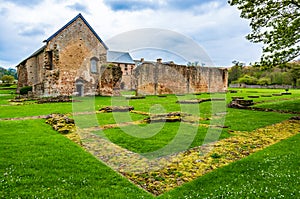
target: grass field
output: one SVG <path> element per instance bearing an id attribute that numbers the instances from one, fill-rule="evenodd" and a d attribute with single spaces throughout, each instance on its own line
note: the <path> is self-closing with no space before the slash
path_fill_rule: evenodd
<path id="1" fill-rule="evenodd" d="M 0 198 L 129 198 L 153 198 L 152 195 L 134 185 L 125 178 L 118 174 L 77 145 L 56 132 L 41 119 L 35 120 L 22 120 L 12 121 L 0 120 Z M 233 96 L 240 96 L 246 99 L 250 96 L 256 95 L 260 98 L 253 98 L 255 106 L 277 110 L 284 110 L 294 112 L 300 112 L 300 90 L 290 90 L 291 95 L 260 97 L 286 91 L 271 89 L 238 89 L 238 93 L 190 95 L 180 96 L 170 95 L 166 97 L 148 96 L 144 99 L 136 100 L 127 100 L 123 97 L 112 98 L 108 97 L 84 97 L 73 103 L 36 104 L 30 101 L 24 104 L 11 104 L 8 100 L 15 96 L 8 90 L 0 90 L 0 118 L 16 118 L 30 116 L 46 115 L 52 113 L 66 113 L 90 111 L 95 111 L 102 107 L 112 105 L 131 105 L 138 111 L 154 113 L 165 113 L 175 111 L 187 112 L 204 119 L 198 122 L 204 126 L 197 129 L 189 148 L 201 145 L 207 132 L 208 125 L 223 125 L 229 127 L 221 129 L 222 133 L 218 139 L 223 139 L 231 136 L 230 131 L 250 131 L 286 120 L 296 114 L 284 113 L 242 110 L 225 108 Z M 251 155 L 246 158 L 214 171 L 204 176 L 159 196 L 161 198 L 245 198 L 264 197 L 287 198 L 300 198 L 299 152 L 299 142 L 300 138 L 299 134 Z M 128 126 L 111 128 L 99 133 L 114 143 L 133 152 L 142 153 L 154 151 L 168 144 L 177 133 L 180 125 L 176 123 L 152 124 L 132 124 Z M 75 120 L 81 128 L 126 122 L 143 120 L 146 116 L 133 113 L 106 113 L 100 114 L 92 113 L 76 116 Z M 186 105 L 181 105 L 175 102 L 179 99 L 210 98 L 226 98 L 225 102 L 205 102 L 200 104 Z M 187 134 L 196 128 L 188 124 L 183 124 L 185 131 L 183 135 Z M 141 131 L 154 136 L 139 137 Z"/>

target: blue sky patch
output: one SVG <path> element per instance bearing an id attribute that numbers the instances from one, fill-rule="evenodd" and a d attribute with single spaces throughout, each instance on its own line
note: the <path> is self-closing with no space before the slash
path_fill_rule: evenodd
<path id="1" fill-rule="evenodd" d="M 104 0 L 104 3 L 112 9 L 112 10 L 117 11 L 122 11 L 126 10 L 130 11 L 139 10 L 149 9 L 153 9 L 157 8 L 157 3 L 156 1 L 140 0 Z"/>
<path id="2" fill-rule="evenodd" d="M 87 6 L 83 5 L 85 4 L 76 3 L 75 4 L 67 6 L 69 8 L 73 10 L 77 10 L 76 11 L 85 13 L 89 14 L 89 10 L 88 10 Z"/>
<path id="3" fill-rule="evenodd" d="M 13 3 L 21 6 L 30 7 L 37 5 L 43 1 L 39 0 L 4 0 L 4 1 Z"/>

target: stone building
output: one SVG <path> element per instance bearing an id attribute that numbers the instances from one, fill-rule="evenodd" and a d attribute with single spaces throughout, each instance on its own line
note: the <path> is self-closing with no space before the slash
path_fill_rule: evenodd
<path id="1" fill-rule="evenodd" d="M 107 54 L 107 60 L 115 65 L 120 67 L 122 71 L 122 78 L 120 86 L 120 89 L 125 90 L 134 90 L 135 88 L 133 80 L 133 70 L 135 67 L 135 63 L 132 58 L 128 52 L 108 51 Z"/>
<path id="2" fill-rule="evenodd" d="M 128 53 L 120 52 L 110 52 L 105 44 L 80 13 L 77 16 L 51 36 L 44 41 L 45 45 L 19 64 L 17 67 L 18 71 L 18 91 L 21 87 L 28 86 L 32 86 L 34 94 L 41 96 L 74 95 L 72 94 L 83 95 L 92 95 L 96 94 L 103 95 L 118 95 L 121 84 L 122 72 L 125 74 L 123 79 L 128 79 L 126 71 L 133 68 L 134 62 Z M 108 66 L 114 64 L 116 67 Z M 130 80 L 127 87 L 130 87 Z M 121 62 L 123 60 L 126 62 Z"/>
<path id="3" fill-rule="evenodd" d="M 172 62 L 163 63 L 161 59 L 157 59 L 157 62 L 146 62 L 142 60 L 139 64 L 134 70 L 135 82 L 135 86 L 138 94 L 147 95 L 174 94 L 194 93 L 207 92 L 223 92 L 227 91 L 228 73 L 227 69 L 225 68 L 206 67 L 178 65 Z"/>
<path id="4" fill-rule="evenodd" d="M 168 63 L 162 63 L 160 58 L 156 62 L 134 61 L 128 52 L 109 51 L 105 44 L 80 13 L 77 16 L 51 36 L 44 41 L 44 45 L 17 66 L 18 72 L 18 90 L 25 86 L 32 86 L 34 94 L 38 96 L 79 95 L 106 95 L 111 96 L 120 94 L 120 89 L 131 90 L 136 90 L 140 94 L 151 94 L 151 95 L 172 93 L 221 92 L 227 90 L 227 70 L 223 69 L 202 67 L 189 67 L 182 65 L 177 65 L 172 62 Z"/>

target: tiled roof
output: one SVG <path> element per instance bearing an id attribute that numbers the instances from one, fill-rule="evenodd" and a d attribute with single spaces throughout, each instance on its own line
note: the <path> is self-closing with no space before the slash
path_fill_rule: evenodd
<path id="1" fill-rule="evenodd" d="M 135 64 L 135 63 L 132 58 L 128 52 L 109 51 L 107 51 L 107 62 L 118 63 Z"/>
<path id="2" fill-rule="evenodd" d="M 45 41 L 47 42 L 54 38 L 56 36 L 62 31 L 70 25 L 79 18 L 81 18 L 86 25 L 96 37 L 99 41 L 106 49 L 107 51 L 108 49 L 108 48 L 98 35 L 94 30 L 84 18 L 81 14 L 80 12 L 79 14 L 65 25 L 51 36 L 47 39 Z"/>

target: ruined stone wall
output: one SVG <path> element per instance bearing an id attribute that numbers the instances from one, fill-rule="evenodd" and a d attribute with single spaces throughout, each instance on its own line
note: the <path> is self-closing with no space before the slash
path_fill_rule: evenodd
<path id="1" fill-rule="evenodd" d="M 31 86 L 36 82 L 36 57 L 31 57 L 33 58 L 29 58 L 26 62 L 27 74 L 28 72 L 27 76 L 28 74 L 28 85 Z"/>
<path id="2" fill-rule="evenodd" d="M 99 94 L 99 81 L 100 67 L 106 60 L 106 49 L 80 18 L 79 18 L 71 24 L 48 42 L 45 52 L 45 59 L 44 65 L 46 66 L 44 82 L 44 89 L 45 95 L 72 95 L 76 90 L 76 86 L 75 84 L 76 80 L 81 79 L 84 83 L 83 87 L 84 95 L 95 94 Z M 96 72 L 91 72 L 91 60 L 93 57 L 97 62 L 97 68 Z M 50 57 L 49 54 L 53 54 Z"/>
<path id="3" fill-rule="evenodd" d="M 28 78 L 26 64 L 26 62 L 24 63 L 19 64 L 17 68 L 18 78 L 17 92 L 18 92 L 21 90 L 19 89 L 25 86 L 28 86 L 28 80 L 27 82 Z"/>
<path id="4" fill-rule="evenodd" d="M 133 70 L 135 67 L 135 65 L 134 64 L 114 63 L 114 65 L 119 66 L 120 66 L 123 75 L 122 76 L 122 80 L 121 85 L 120 85 L 122 90 L 133 90 L 135 89 L 133 81 L 134 76 L 133 75 Z"/>
<path id="5" fill-rule="evenodd" d="M 111 64 L 107 64 L 109 65 L 102 65 L 100 69 L 101 74 L 100 81 L 100 94 L 103 96 L 119 96 L 120 94 L 120 86 L 122 79 L 122 71 L 120 66 L 118 66 Z"/>
<path id="6" fill-rule="evenodd" d="M 168 64 L 144 62 L 144 63 L 136 68 L 134 72 L 135 79 L 135 83 L 137 88 L 137 93 L 146 95 L 173 94 L 195 93 L 204 92 L 223 92 L 227 90 L 227 85 L 228 75 L 226 69 L 203 67 L 189 67 L 181 65 L 172 64 Z"/>
<path id="7" fill-rule="evenodd" d="M 17 90 L 18 90 L 22 87 L 27 86 L 31 86 L 33 87 L 33 91 L 35 91 L 36 85 L 40 83 L 41 83 L 42 79 L 43 67 L 43 53 L 41 53 L 29 58 L 17 66 L 18 72 L 18 86 Z"/>

